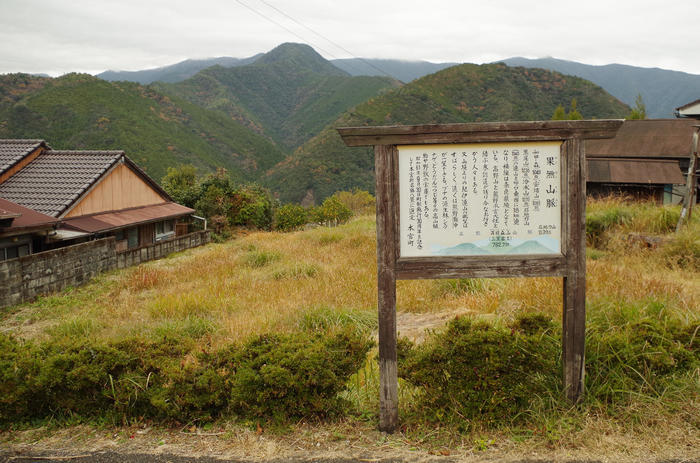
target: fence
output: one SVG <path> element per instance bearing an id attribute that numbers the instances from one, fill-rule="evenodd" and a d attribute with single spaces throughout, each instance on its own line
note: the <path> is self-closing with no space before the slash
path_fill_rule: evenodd
<path id="1" fill-rule="evenodd" d="M 38 296 L 58 291 L 70 286 L 80 286 L 101 273 L 117 268 L 123 268 L 167 256 L 169 254 L 205 244 L 210 241 L 210 232 L 205 230 L 192 233 L 132 250 L 116 251 L 115 238 L 110 237 L 0 262 L 0 308 L 31 300 Z"/>

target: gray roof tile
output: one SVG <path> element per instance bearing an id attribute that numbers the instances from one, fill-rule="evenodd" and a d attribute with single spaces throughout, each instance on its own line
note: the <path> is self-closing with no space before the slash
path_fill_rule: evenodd
<path id="1" fill-rule="evenodd" d="M 123 151 L 57 151 L 45 151 L 28 165 L 0 185 L 0 197 L 29 208 L 57 218 L 98 179 L 125 155 Z"/>
<path id="2" fill-rule="evenodd" d="M 0 139 L 0 175 L 4 172 L 44 143 L 44 140 L 32 139 Z"/>

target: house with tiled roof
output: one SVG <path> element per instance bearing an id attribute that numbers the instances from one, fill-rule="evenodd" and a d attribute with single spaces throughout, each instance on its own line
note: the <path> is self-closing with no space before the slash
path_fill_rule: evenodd
<path id="1" fill-rule="evenodd" d="M 698 121 L 691 119 L 648 119 L 644 120 L 626 120 L 612 139 L 586 140 L 586 155 L 588 167 L 587 192 L 593 196 L 620 193 L 644 199 L 651 199 L 664 204 L 677 203 L 681 200 L 690 158 L 693 134 Z"/>
<path id="2" fill-rule="evenodd" d="M 55 247 L 107 236 L 116 236 L 118 250 L 146 246 L 187 232 L 187 226 L 177 226 L 178 222 L 185 223 L 195 210 L 176 204 L 165 191 L 121 151 L 74 151 L 54 150 L 42 140 L 0 140 L 0 198 L 61 221 L 56 230 L 49 238 L 47 246 Z"/>
<path id="3" fill-rule="evenodd" d="M 0 198 L 0 261 L 28 255 L 42 250 L 49 235 L 54 232 L 59 220 L 49 216 Z"/>
<path id="4" fill-rule="evenodd" d="M 693 101 L 679 107 L 675 108 L 675 113 L 676 117 L 681 118 L 689 118 L 700 119 L 700 99 Z"/>

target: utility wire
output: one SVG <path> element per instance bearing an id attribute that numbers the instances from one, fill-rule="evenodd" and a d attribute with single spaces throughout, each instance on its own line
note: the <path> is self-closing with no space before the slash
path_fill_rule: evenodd
<path id="1" fill-rule="evenodd" d="M 271 22 L 285 30 L 306 43 L 307 39 L 306 39 L 295 32 L 276 21 L 260 12 L 251 7 L 240 0 L 236 0 L 236 2 L 253 12 L 262 17 L 262 18 Z M 334 55 L 320 47 L 317 46 L 317 48 L 335 59 L 338 59 Z"/>
<path id="2" fill-rule="evenodd" d="M 340 49 L 374 69 L 383 74 L 391 78 L 395 78 L 392 75 L 383 70 L 371 63 L 363 59 L 356 56 L 345 48 L 298 21 L 286 13 L 268 3 L 264 0 L 260 0 L 262 3 L 286 17 L 295 23 L 301 26 Z M 236 0 L 236 2 L 266 20 L 274 24 L 288 32 L 306 43 L 308 40 L 292 30 L 277 21 L 262 13 L 240 0 Z M 335 55 L 319 46 L 315 44 L 313 45 L 327 55 L 335 59 L 339 59 Z M 357 69 L 361 71 L 358 67 Z"/>
<path id="3" fill-rule="evenodd" d="M 302 23 L 283 11 L 267 2 L 266 0 L 259 0 L 264 4 L 269 7 L 281 14 L 300 26 L 306 29 L 317 36 L 333 45 L 348 54 L 354 58 L 359 60 L 368 66 L 385 75 L 389 77 L 394 78 L 394 77 L 380 68 L 376 66 L 372 63 L 362 58 L 358 57 L 350 51 L 345 48 L 341 45 L 335 42 L 329 38 L 323 35 Z"/>

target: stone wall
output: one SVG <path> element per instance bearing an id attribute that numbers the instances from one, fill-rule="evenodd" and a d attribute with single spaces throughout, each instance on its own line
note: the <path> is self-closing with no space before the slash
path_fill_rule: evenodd
<path id="1" fill-rule="evenodd" d="M 116 264 L 117 268 L 124 268 L 164 257 L 172 253 L 199 246 L 209 243 L 210 239 L 210 232 L 206 230 L 191 233 L 168 240 L 137 248 L 117 252 L 117 260 Z"/>
<path id="2" fill-rule="evenodd" d="M 111 237 L 35 254 L 0 262 L 0 306 L 7 306 L 33 299 L 37 296 L 58 291 L 70 286 L 79 286 L 101 273 L 116 268 L 116 262 L 115 239 Z"/>
<path id="3" fill-rule="evenodd" d="M 59 291 L 70 286 L 80 286 L 101 273 L 117 268 L 123 268 L 167 256 L 171 253 L 206 244 L 211 240 L 209 230 L 192 233 L 136 249 L 117 252 L 114 237 L 97 240 L 0 262 L 0 308 L 31 300 L 37 296 Z"/>

